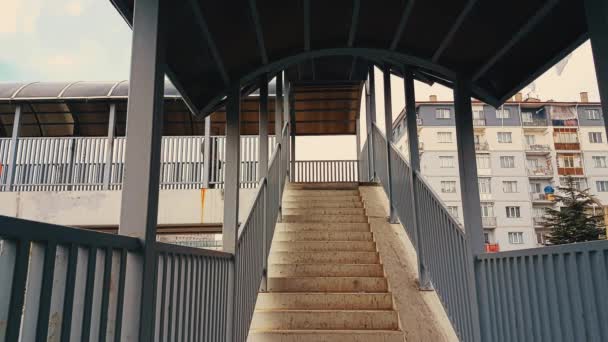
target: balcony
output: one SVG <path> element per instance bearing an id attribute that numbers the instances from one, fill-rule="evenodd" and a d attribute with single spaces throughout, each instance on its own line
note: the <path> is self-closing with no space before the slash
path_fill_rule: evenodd
<path id="1" fill-rule="evenodd" d="M 549 145 L 545 144 L 529 144 L 531 145 L 526 145 L 526 153 L 529 154 L 540 154 L 542 155 L 550 153 L 551 149 Z"/>
<path id="2" fill-rule="evenodd" d="M 497 243 L 486 243 L 485 246 L 485 252 L 488 253 L 495 253 L 500 251 L 499 244 Z"/>
<path id="3" fill-rule="evenodd" d="M 548 123 L 546 119 L 535 118 L 530 121 L 523 121 L 522 124 L 525 127 L 547 127 L 548 125 Z"/>
<path id="4" fill-rule="evenodd" d="M 575 176 L 579 176 L 584 175 L 584 171 L 582 167 L 558 167 L 558 175 L 563 176 L 569 176 L 567 175 Z"/>
<path id="5" fill-rule="evenodd" d="M 485 228 L 494 228 L 497 226 L 497 222 L 496 217 L 492 217 L 488 216 L 486 217 L 482 217 L 482 226 Z"/>
<path id="6" fill-rule="evenodd" d="M 489 150 L 489 146 L 487 142 L 482 142 L 478 143 L 475 143 L 475 150 L 478 151 L 487 151 Z"/>
<path id="7" fill-rule="evenodd" d="M 552 168 L 548 167 L 544 167 L 538 166 L 540 167 L 528 168 L 527 169 L 528 176 L 533 177 L 551 177 L 553 176 L 553 172 Z"/>
<path id="8" fill-rule="evenodd" d="M 535 202 L 550 202 L 551 200 L 547 194 L 543 193 L 541 193 L 531 192 L 530 195 L 532 201 Z"/>
<path id="9" fill-rule="evenodd" d="M 544 224 L 546 221 L 544 217 L 533 217 L 533 223 L 535 227 L 544 227 Z"/>
<path id="10" fill-rule="evenodd" d="M 560 142 L 556 141 L 554 144 L 556 150 L 580 150 L 580 143 L 578 142 Z"/>
<path id="11" fill-rule="evenodd" d="M 480 118 L 476 119 L 473 119 L 473 126 L 486 126 L 486 122 L 485 118 Z"/>
<path id="12" fill-rule="evenodd" d="M 566 120 L 558 119 L 553 119 L 552 121 L 552 125 L 558 127 L 574 127 L 578 126 L 578 119 L 574 118 L 570 118 L 572 119 L 564 119 Z"/>

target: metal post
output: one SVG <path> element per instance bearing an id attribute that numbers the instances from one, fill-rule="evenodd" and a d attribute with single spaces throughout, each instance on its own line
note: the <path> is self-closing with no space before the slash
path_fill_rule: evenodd
<path id="1" fill-rule="evenodd" d="M 294 95 L 290 85 L 288 94 L 289 102 L 289 109 L 290 125 L 289 129 L 291 137 L 290 150 L 291 148 L 291 166 L 289 174 L 291 182 L 295 182 L 296 152 L 296 125 Z"/>
<path id="2" fill-rule="evenodd" d="M 12 191 L 16 170 L 17 156 L 21 124 L 22 108 L 20 104 L 16 105 L 13 123 L 11 140 L 9 156 L 9 165 L 7 178 L 6 180 L 5 191 Z"/>
<path id="3" fill-rule="evenodd" d="M 417 200 L 418 194 L 415 184 L 415 178 L 420 170 L 419 140 L 418 135 L 416 109 L 414 81 L 413 75 L 410 70 L 404 70 L 404 85 L 406 104 L 406 113 L 409 154 L 410 154 L 410 172 L 408 176 L 409 185 L 411 190 L 411 196 L 410 200 L 414 208 L 413 212 L 412 223 L 414 225 L 413 229 L 416 233 L 416 247 L 418 258 L 418 264 L 419 286 L 420 290 L 432 290 L 432 286 L 428 272 L 424 264 L 424 251 L 422 243 L 423 238 L 421 231 L 422 227 L 418 219 L 421 213 L 420 205 Z"/>
<path id="4" fill-rule="evenodd" d="M 463 205 L 463 218 L 468 248 L 469 263 L 466 268 L 467 272 L 467 285 L 470 307 L 470 314 L 473 327 L 473 341 L 481 341 L 481 332 L 475 273 L 475 255 L 483 253 L 483 237 L 481 217 L 480 198 L 479 194 L 474 137 L 473 121 L 471 99 L 471 80 L 464 77 L 457 77 L 454 83 L 454 102 L 459 171 L 461 190 L 461 197 Z"/>
<path id="5" fill-rule="evenodd" d="M 203 160 L 203 188 L 209 188 L 210 183 L 211 163 L 211 143 L 212 145 L 211 136 L 211 115 L 208 115 L 205 119 L 204 133 Z"/>
<path id="6" fill-rule="evenodd" d="M 392 173 L 391 158 L 392 130 L 392 103 L 390 77 L 391 76 L 390 67 L 386 66 L 383 69 L 383 78 L 384 90 L 385 122 L 386 148 L 387 167 L 387 171 L 389 199 L 389 222 L 394 224 L 398 222 L 394 206 Z"/>
<path id="7" fill-rule="evenodd" d="M 588 30 L 589 36 L 591 42 L 600 98 L 605 126 L 608 134 L 608 3 L 603 0 L 585 0 L 585 4 Z"/>
<path id="8" fill-rule="evenodd" d="M 283 173 L 281 166 L 283 165 L 281 158 L 282 154 L 281 151 L 285 147 L 283 143 L 282 131 L 283 125 L 282 126 L 283 108 L 283 76 L 281 71 L 276 75 L 275 82 L 275 138 L 278 151 L 277 159 L 280 177 L 282 177 Z M 283 183 L 283 179 L 279 179 L 278 194 L 278 198 L 280 198 L 283 191 L 282 185 Z M 282 203 L 279 203 L 278 222 L 281 222 L 282 218 Z"/>
<path id="9" fill-rule="evenodd" d="M 361 147 L 360 132 L 360 118 L 358 114 L 356 120 L 356 125 L 355 129 L 356 131 L 355 136 L 356 134 L 356 140 L 355 144 L 356 146 L 356 150 L 355 159 L 357 160 L 357 164 L 358 180 L 362 181 L 361 177 L 362 175 L 361 169 L 360 152 Z"/>
<path id="10" fill-rule="evenodd" d="M 226 119 L 225 168 L 224 203 L 223 238 L 223 251 L 230 253 L 235 253 L 238 228 L 238 204 L 239 200 L 240 158 L 240 88 L 236 86 L 229 90 L 226 106 Z"/>
<path id="11" fill-rule="evenodd" d="M 116 112 L 116 106 L 113 102 L 111 105 L 110 103 L 109 117 L 108 130 L 106 144 L 106 158 L 104 171 L 103 190 L 109 190 L 111 179 L 111 174 L 113 158 L 114 134 L 115 130 Z"/>
<path id="12" fill-rule="evenodd" d="M 259 80 L 259 145 L 258 144 L 259 149 L 258 178 L 260 181 L 264 179 L 268 176 L 268 80 L 265 74 Z M 263 249 L 264 253 L 262 283 L 261 281 L 260 291 L 265 292 L 267 288 L 267 261 L 266 252 L 268 247 L 267 244 L 267 238 L 268 227 L 267 216 L 265 213 L 263 216 L 264 221 L 263 228 Z M 265 208 L 268 208 L 268 193 L 267 188 L 264 192 L 264 204 Z"/>
<path id="13" fill-rule="evenodd" d="M 370 84 L 369 79 L 365 82 L 366 116 L 366 125 L 368 149 L 368 177 L 365 181 L 370 182 L 373 178 L 373 135 L 372 137 L 373 131 L 373 126 L 371 118 L 372 118 L 371 113 L 371 105 Z"/>
<path id="14" fill-rule="evenodd" d="M 160 151 L 162 136 L 164 76 L 165 70 L 165 23 L 162 14 L 167 13 L 166 6 L 169 2 L 162 0 L 137 1 L 134 7 L 132 49 L 126 136 L 125 167 L 122 195 L 119 234 L 141 238 L 143 250 L 140 254 L 128 255 L 123 312 L 123 320 L 120 340 L 129 341 L 135 340 L 146 341 L 153 340 L 155 317 L 154 313 L 156 274 L 156 255 L 155 251 L 160 168 Z"/>
<path id="15" fill-rule="evenodd" d="M 375 78 L 374 65 L 369 66 L 369 93 L 370 119 L 372 130 L 371 128 L 370 151 L 370 163 L 372 172 L 370 173 L 370 177 L 373 181 L 377 179 L 376 175 L 375 158 L 375 150 L 373 142 L 373 127 L 376 123 L 376 108 L 375 85 Z"/>

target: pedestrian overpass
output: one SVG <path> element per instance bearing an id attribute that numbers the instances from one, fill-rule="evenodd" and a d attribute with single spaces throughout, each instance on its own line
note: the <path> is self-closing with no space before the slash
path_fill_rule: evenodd
<path id="1" fill-rule="evenodd" d="M 266 2 L 234 0 L 219 2 L 188 0 L 177 4 L 164 0 L 113 0 L 115 7 L 133 28 L 133 47 L 124 140 L 124 164 L 118 180 L 122 188 L 121 215 L 118 236 L 6 217 L 0 217 L 0 340 L 82 340 L 148 341 L 159 340 L 245 341 L 250 330 L 259 291 L 267 290 L 267 266 L 277 223 L 285 218 L 284 193 L 296 181 L 325 182 L 318 175 L 334 174 L 332 181 L 348 180 L 337 162 L 322 166 L 294 161 L 296 135 L 343 131 L 353 135 L 361 125 L 359 116 L 327 119 L 329 112 L 353 112 L 352 108 L 335 107 L 324 94 L 354 93 L 365 97 L 365 143 L 359 150 L 355 181 L 379 183 L 390 201 L 390 222 L 400 222 L 417 251 L 420 290 L 435 290 L 460 341 L 599 341 L 608 339 L 608 299 L 603 294 L 608 284 L 608 242 L 602 241 L 490 254 L 484 254 L 476 168 L 471 96 L 498 106 L 586 40 L 591 38 L 604 114 L 608 112 L 608 5 L 602 0 L 519 1 L 504 3 L 469 1 L 388 1 L 381 4 L 357 0 L 326 3 L 318 1 Z M 223 251 L 214 251 L 156 242 L 158 198 L 161 181 L 161 159 L 165 73 L 171 79 L 191 114 L 203 118 L 215 112 L 224 112 L 223 223 Z M 454 89 L 460 180 L 464 209 L 464 227 L 458 224 L 420 175 L 413 80 L 443 84 Z M 258 91 L 256 129 L 259 139 L 254 181 L 255 198 L 244 220 L 239 220 L 239 190 L 242 179 L 241 140 L 244 97 Z M 404 78 L 410 157 L 407 161 L 391 144 L 391 73 Z M 385 128 L 377 128 L 374 66 L 381 67 L 384 76 Z M 13 190 L 20 129 L 12 130 L 4 189 Z M 269 148 L 269 118 L 268 81 L 275 77 L 274 148 Z M 304 99 L 311 94 L 320 94 L 306 113 L 319 118 L 299 121 L 298 96 Z M 24 107 L 14 98 L 16 120 Z M 27 84 L 10 92 L 16 98 Z M 514 18 L 497 24 L 492 18 Z M 104 177 L 100 186 L 111 186 Z"/>

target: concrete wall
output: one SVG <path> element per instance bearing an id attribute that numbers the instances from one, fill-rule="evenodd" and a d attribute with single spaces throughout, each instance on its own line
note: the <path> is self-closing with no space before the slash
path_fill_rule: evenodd
<path id="1" fill-rule="evenodd" d="M 60 192 L 0 192 L 0 215 L 16 217 L 31 220 L 70 226 L 86 227 L 91 226 L 117 226 L 119 222 L 121 197 L 121 191 L 64 191 Z M 161 190 L 159 198 L 158 225 L 184 225 L 221 224 L 223 220 L 223 191 L 219 189 L 207 189 L 203 190 Z M 253 202 L 256 189 L 240 189 L 239 218 L 243 222 Z"/>
<path id="2" fill-rule="evenodd" d="M 602 109 L 601 106 L 595 105 L 580 105 L 577 107 L 577 111 L 579 122 L 579 126 L 603 126 L 604 124 L 602 113 Z M 589 120 L 587 114 L 585 113 L 585 109 L 595 109 L 599 111 L 600 115 L 600 119 L 598 120 Z"/>

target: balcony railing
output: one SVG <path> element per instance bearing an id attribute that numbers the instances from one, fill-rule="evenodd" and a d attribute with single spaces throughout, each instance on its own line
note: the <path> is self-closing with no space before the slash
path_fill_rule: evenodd
<path id="1" fill-rule="evenodd" d="M 482 217 L 482 226 L 485 228 L 493 228 L 497 226 L 497 222 L 496 217 L 492 216 L 484 216 L 486 217 Z"/>
<path id="2" fill-rule="evenodd" d="M 580 150 L 580 143 L 578 142 L 562 142 L 556 141 L 554 144 L 556 150 Z"/>
<path id="3" fill-rule="evenodd" d="M 487 142 L 482 142 L 478 143 L 475 143 L 475 150 L 478 151 L 485 151 L 489 150 L 489 146 Z"/>
<path id="4" fill-rule="evenodd" d="M 486 253 L 495 253 L 500 251 L 500 248 L 498 243 L 486 243 L 485 245 L 485 249 Z"/>
<path id="5" fill-rule="evenodd" d="M 526 145 L 526 151 L 531 152 L 550 152 L 550 146 L 546 144 L 528 144 L 530 145 Z"/>
<path id="6" fill-rule="evenodd" d="M 486 126 L 486 122 L 485 118 L 479 118 L 477 119 L 473 119 L 473 125 L 476 126 Z"/>
<path id="7" fill-rule="evenodd" d="M 558 174 L 561 176 L 569 176 L 567 175 L 577 176 L 584 175 L 584 171 L 582 167 L 558 167 Z"/>
<path id="8" fill-rule="evenodd" d="M 547 194 L 543 193 L 530 192 L 531 200 L 534 201 L 550 201 L 550 200 Z"/>
<path id="9" fill-rule="evenodd" d="M 533 217 L 533 222 L 534 226 L 540 227 L 544 226 L 544 225 L 546 221 L 544 217 Z"/>
<path id="10" fill-rule="evenodd" d="M 522 122 L 523 126 L 532 127 L 544 127 L 548 126 L 548 123 L 546 119 L 533 119 L 530 121 L 524 121 Z"/>
<path id="11" fill-rule="evenodd" d="M 530 168 L 531 167 L 527 168 L 527 172 L 529 176 L 552 176 L 553 172 L 552 168 L 546 167 L 538 167 Z"/>

